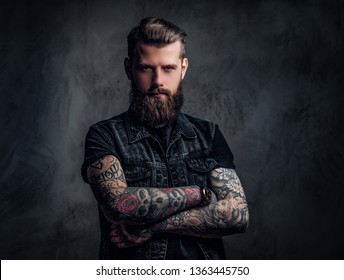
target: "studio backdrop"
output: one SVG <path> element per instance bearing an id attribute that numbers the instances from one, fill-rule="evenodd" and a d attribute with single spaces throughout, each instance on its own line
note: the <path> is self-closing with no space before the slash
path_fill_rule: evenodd
<path id="1" fill-rule="evenodd" d="M 185 113 L 211 120 L 219 125 L 233 152 L 238 173 L 245 188 L 250 210 L 250 226 L 247 233 L 224 237 L 227 256 L 234 259 L 344 259 L 343 218 L 344 209 L 343 134 L 344 106 L 343 99 L 343 1 L 219 1 L 215 0 L 187 1 L 140 1 L 93 1 L 13 1 L 0 5 L 0 122 L 1 126 L 0 147 L 0 224 L 0 259 L 97 259 L 100 235 L 96 202 L 88 185 L 82 181 L 80 169 L 83 159 L 85 135 L 91 124 L 124 112 L 128 108 L 130 84 L 125 75 L 123 63 L 127 51 L 126 35 L 145 16 L 159 16 L 171 21 L 185 29 L 188 35 L 187 42 L 188 72 L 184 81 Z"/>

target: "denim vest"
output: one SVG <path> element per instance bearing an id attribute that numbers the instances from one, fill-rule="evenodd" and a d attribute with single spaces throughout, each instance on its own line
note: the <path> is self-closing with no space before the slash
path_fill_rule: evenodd
<path id="1" fill-rule="evenodd" d="M 167 149 L 163 148 L 159 141 L 150 133 L 144 125 L 134 120 L 133 114 L 129 111 L 111 119 L 97 123 L 91 127 L 103 138 L 99 140 L 103 149 L 98 149 L 88 160 L 89 162 L 106 154 L 114 154 L 120 161 L 124 172 L 128 187 L 177 187 L 195 185 L 202 187 L 207 185 L 209 172 L 218 164 L 212 156 L 212 146 L 215 130 L 215 124 L 209 121 L 198 119 L 182 113 L 178 114 L 175 126 L 171 133 L 171 137 Z M 101 233 L 100 259 L 165 259 L 168 243 L 168 235 L 159 235 L 142 245 L 126 249 L 120 249 L 114 246 L 109 239 L 110 224 L 99 210 Z M 226 259 L 221 238 L 194 238 L 206 259 Z M 85 176 L 85 168 L 87 164 L 83 165 L 83 176 Z M 98 140 L 92 138 L 93 143 Z"/>

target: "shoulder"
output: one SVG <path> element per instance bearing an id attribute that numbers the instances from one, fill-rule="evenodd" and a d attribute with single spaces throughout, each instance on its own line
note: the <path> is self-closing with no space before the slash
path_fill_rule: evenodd
<path id="1" fill-rule="evenodd" d="M 182 113 L 187 119 L 189 121 L 193 124 L 198 125 L 210 126 L 214 126 L 215 124 L 215 123 L 209 120 L 202 118 L 195 117 L 185 113 Z"/>
<path id="2" fill-rule="evenodd" d="M 86 136 L 86 140 L 92 140 L 94 139 L 98 141 L 101 138 L 105 140 L 107 140 L 107 142 L 113 143 L 114 140 L 119 131 L 123 131 L 125 128 L 125 120 L 126 112 L 125 112 L 121 114 L 105 120 L 100 121 L 91 125 Z"/>
<path id="3" fill-rule="evenodd" d="M 210 135 L 214 135 L 217 125 L 216 123 L 207 119 L 195 117 L 187 114 L 183 113 L 184 117 L 188 120 L 195 130 L 201 131 L 205 133 L 210 133 Z"/>
<path id="4" fill-rule="evenodd" d="M 111 118 L 100 121 L 91 125 L 90 128 L 90 129 L 103 130 L 112 130 L 119 126 L 123 125 L 125 122 L 126 116 L 126 112 L 125 112 Z"/>

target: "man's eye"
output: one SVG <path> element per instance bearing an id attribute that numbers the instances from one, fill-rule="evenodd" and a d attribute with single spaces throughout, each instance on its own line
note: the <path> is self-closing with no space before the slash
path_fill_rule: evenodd
<path id="1" fill-rule="evenodd" d="M 170 71 L 174 70 L 174 67 L 168 66 L 163 68 L 165 69 L 164 70 L 167 72 L 172 72 Z"/>
<path id="2" fill-rule="evenodd" d="M 152 68 L 148 66 L 144 66 L 140 67 L 140 70 L 144 72 L 151 72 L 152 70 Z"/>

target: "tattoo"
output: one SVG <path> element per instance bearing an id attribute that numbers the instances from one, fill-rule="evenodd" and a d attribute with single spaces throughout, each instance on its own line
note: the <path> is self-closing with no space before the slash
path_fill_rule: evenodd
<path id="1" fill-rule="evenodd" d="M 90 176 L 90 184 L 98 184 L 104 182 L 114 181 L 118 180 L 124 183 L 126 183 L 122 168 L 121 167 L 119 161 L 114 158 L 113 158 L 111 162 L 109 163 L 111 163 L 110 167 L 101 173 L 96 175 Z M 104 157 L 103 157 L 90 166 L 90 168 L 98 170 L 102 170 L 103 169 L 104 161 Z"/>
<path id="2" fill-rule="evenodd" d="M 200 203 L 201 199 L 199 187 L 194 186 L 189 187 L 173 188 L 156 189 L 158 188 L 127 188 L 121 195 L 116 205 L 116 209 L 119 214 L 119 219 L 124 221 L 126 219 L 140 220 L 144 219 L 153 221 L 157 219 L 161 219 L 196 205 Z"/>
<path id="3" fill-rule="evenodd" d="M 90 185 L 94 194 L 102 208 L 105 215 L 113 222 L 122 222 L 128 224 L 143 224 L 157 221 L 200 204 L 201 200 L 200 188 L 196 186 L 192 186 L 176 188 L 152 188 L 148 186 L 140 188 L 127 187 L 125 177 L 122 168 L 118 159 L 113 156 L 107 156 L 100 159 L 90 166 L 88 170 L 88 174 Z"/>
<path id="4" fill-rule="evenodd" d="M 97 161 L 91 165 L 91 167 L 97 169 L 101 170 L 103 166 L 102 162 L 103 161 L 99 160 Z"/>
<path id="5" fill-rule="evenodd" d="M 216 194 L 218 201 L 213 200 L 211 204 L 205 207 L 195 208 L 181 212 L 167 219 L 165 223 L 157 223 L 152 228 L 153 232 L 169 232 L 204 237 L 216 237 L 241 232 L 246 230 L 248 223 L 248 209 L 245 195 L 239 179 L 234 170 L 222 168 L 217 168 L 211 172 L 210 177 L 212 185 L 212 191 Z"/>
<path id="6" fill-rule="evenodd" d="M 211 180 L 214 188 L 214 192 L 218 195 L 219 199 L 223 199 L 229 195 L 230 194 L 234 197 L 240 197 L 246 200 L 246 198 L 240 181 L 235 171 L 236 170 L 231 169 L 221 168 L 216 168 L 211 174 Z"/>

